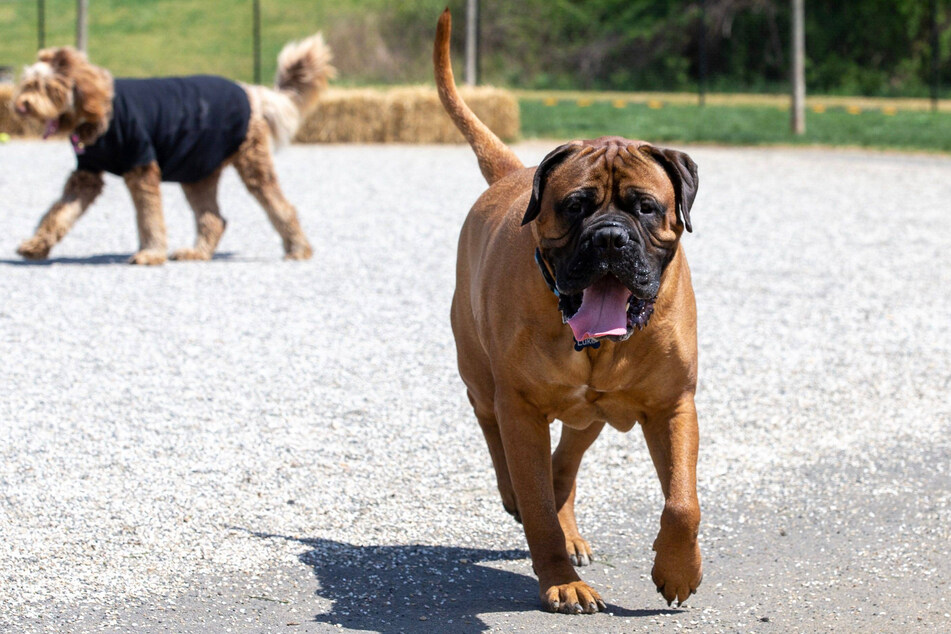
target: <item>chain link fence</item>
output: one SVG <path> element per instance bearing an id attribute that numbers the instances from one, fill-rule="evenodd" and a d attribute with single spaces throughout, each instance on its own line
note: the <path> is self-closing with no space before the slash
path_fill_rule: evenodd
<path id="1" fill-rule="evenodd" d="M 790 0 L 480 0 L 480 77 L 484 83 L 523 89 L 550 89 L 648 91 L 779 92 L 788 90 L 790 58 Z M 454 53 L 461 77 L 466 0 L 176 0 L 89 0 L 89 55 L 119 76 L 213 73 L 244 81 L 255 80 L 255 9 L 260 8 L 260 77 L 268 83 L 279 48 L 286 42 L 322 29 L 334 51 L 342 86 L 431 82 L 431 44 L 437 16 L 447 3 L 455 14 Z M 951 95 L 951 0 L 866 0 L 843 3 L 806 1 L 806 76 L 809 93 L 929 97 L 936 88 L 943 99 Z M 75 44 L 76 0 L 0 0 L 0 65 L 18 67 L 31 61 L 39 45 Z"/>

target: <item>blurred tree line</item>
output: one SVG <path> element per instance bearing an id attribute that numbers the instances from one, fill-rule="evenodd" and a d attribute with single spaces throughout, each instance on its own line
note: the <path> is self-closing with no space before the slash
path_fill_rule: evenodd
<path id="1" fill-rule="evenodd" d="M 705 35 L 709 90 L 773 92 L 786 90 L 789 64 L 790 0 L 499 0 L 481 0 L 482 81 L 522 88 L 626 90 L 697 90 L 701 42 Z M 807 84 L 810 92 L 847 94 L 927 96 L 932 66 L 930 0 L 806 0 Z M 345 75 L 369 82 L 417 81 L 428 76 L 428 55 L 435 17 L 446 0 L 408 0 L 384 5 L 379 11 L 338 14 L 327 29 Z M 941 83 L 945 95 L 951 86 L 951 0 L 937 0 Z M 454 31 L 456 61 L 461 63 L 465 0 L 449 0 L 456 23 Z"/>

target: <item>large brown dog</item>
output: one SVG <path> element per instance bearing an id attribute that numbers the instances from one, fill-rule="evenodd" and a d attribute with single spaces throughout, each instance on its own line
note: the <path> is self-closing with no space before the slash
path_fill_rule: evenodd
<path id="1" fill-rule="evenodd" d="M 213 76 L 149 79 L 114 79 L 108 71 L 89 62 L 84 54 L 68 47 L 40 50 L 36 64 L 27 67 L 11 103 L 18 116 L 35 120 L 45 127 L 44 138 L 56 132 L 70 134 L 78 165 L 67 180 L 61 196 L 43 216 L 33 236 L 22 243 L 16 252 L 28 259 L 44 259 L 99 195 L 104 185 L 103 170 L 122 176 L 135 204 L 140 249 L 129 260 L 135 264 L 159 265 L 166 261 L 167 240 L 159 186 L 161 181 L 180 182 L 195 216 L 197 237 L 193 248 L 178 249 L 171 258 L 182 260 L 210 260 L 227 225 L 218 208 L 217 189 L 223 168 L 232 163 L 247 188 L 264 209 L 282 239 L 286 259 L 308 259 L 313 252 L 299 224 L 296 211 L 282 193 L 273 164 L 272 146 L 287 143 L 294 135 L 303 117 L 336 72 L 330 63 L 332 56 L 320 33 L 298 42 L 288 43 L 280 53 L 275 88 L 241 85 Z"/>
<path id="2" fill-rule="evenodd" d="M 456 93 L 449 57 L 450 16 L 448 10 L 439 19 L 434 52 L 436 80 L 444 106 L 474 150 L 490 188 L 476 201 L 463 227 L 459 242 L 456 285 L 451 314 L 460 372 L 490 451 L 504 508 L 523 524 L 544 604 L 552 611 L 593 613 L 606 607 L 599 594 L 580 579 L 573 567 L 589 564 L 592 549 L 578 531 L 574 515 L 575 481 L 583 454 L 607 423 L 625 433 L 640 422 L 666 499 L 654 548 L 653 581 L 667 602 L 687 600 L 701 582 L 702 570 L 697 539 L 700 513 L 696 489 L 698 431 L 694 397 L 697 374 L 696 311 L 689 270 L 679 239 L 684 228 L 691 229 L 689 212 L 698 187 L 696 164 L 685 154 L 615 137 L 568 143 L 552 151 L 537 168 L 527 168 L 471 111 Z M 551 456 L 549 426 L 555 418 L 563 422 L 562 437 Z"/>

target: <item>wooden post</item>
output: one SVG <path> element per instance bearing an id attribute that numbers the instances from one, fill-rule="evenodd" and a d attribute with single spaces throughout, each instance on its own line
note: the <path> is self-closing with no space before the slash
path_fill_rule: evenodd
<path id="1" fill-rule="evenodd" d="M 88 43 L 88 0 L 77 0 L 76 33 L 76 48 L 80 51 L 86 52 Z"/>
<path id="2" fill-rule="evenodd" d="M 478 46 L 479 31 L 478 27 L 479 15 L 479 5 L 478 0 L 467 0 L 466 27 L 465 81 L 466 84 L 475 86 L 478 82 L 478 57 L 479 53 Z"/>
<path id="3" fill-rule="evenodd" d="M 791 122 L 791 129 L 794 134 L 801 135 L 805 133 L 806 126 L 805 117 L 805 80 L 804 69 L 805 47 L 804 24 L 804 0 L 792 0 L 792 19 L 793 27 L 791 89 L 792 87 Z"/>

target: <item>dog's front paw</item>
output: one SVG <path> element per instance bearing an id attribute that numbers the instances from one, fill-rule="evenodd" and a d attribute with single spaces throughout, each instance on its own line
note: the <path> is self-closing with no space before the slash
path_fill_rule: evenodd
<path id="1" fill-rule="evenodd" d="M 21 243 L 17 250 L 18 254 L 27 259 L 34 260 L 42 260 L 47 258 L 52 246 L 47 240 L 40 236 L 34 236 Z"/>
<path id="2" fill-rule="evenodd" d="M 206 261 L 211 259 L 211 254 L 192 248 L 183 248 L 174 252 L 171 256 L 171 260 L 184 261 Z"/>
<path id="3" fill-rule="evenodd" d="M 678 601 L 678 606 L 696 591 L 702 581 L 702 567 L 700 550 L 696 539 L 685 541 L 667 538 L 662 530 L 653 544 L 656 555 L 651 575 L 658 591 L 670 605 L 674 600 Z"/>
<path id="4" fill-rule="evenodd" d="M 543 590 L 541 598 L 549 611 L 570 614 L 590 614 L 606 609 L 606 605 L 598 593 L 583 581 L 578 580 L 570 583 L 549 586 Z"/>
<path id="5" fill-rule="evenodd" d="M 142 265 L 161 265 L 165 263 L 167 259 L 166 253 L 162 250 L 154 249 L 146 249 L 136 252 L 129 260 L 129 264 Z"/>

